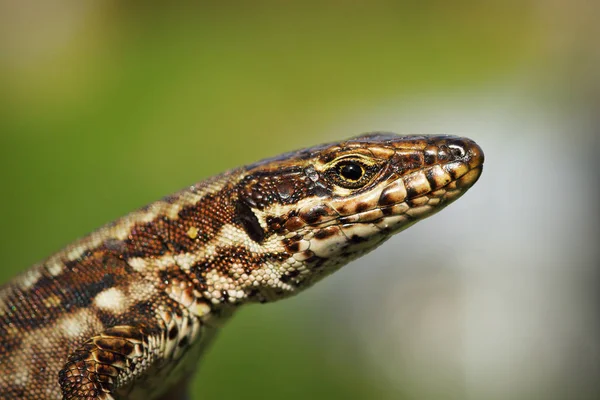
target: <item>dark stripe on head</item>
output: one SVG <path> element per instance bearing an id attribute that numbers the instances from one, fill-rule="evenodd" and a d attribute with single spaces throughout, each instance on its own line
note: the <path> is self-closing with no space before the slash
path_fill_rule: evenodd
<path id="1" fill-rule="evenodd" d="M 265 233 L 261 226 L 259 221 L 255 214 L 249 206 L 243 201 L 239 200 L 237 203 L 236 212 L 237 210 L 237 218 L 239 223 L 250 238 L 257 243 L 261 243 L 265 237 Z"/>

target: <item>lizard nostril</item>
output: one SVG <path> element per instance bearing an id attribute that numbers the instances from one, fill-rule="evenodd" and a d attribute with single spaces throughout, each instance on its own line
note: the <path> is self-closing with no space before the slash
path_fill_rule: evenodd
<path id="1" fill-rule="evenodd" d="M 449 144 L 448 147 L 450 154 L 453 158 L 457 159 L 465 157 L 466 153 L 464 146 L 455 143 L 453 144 Z"/>
<path id="2" fill-rule="evenodd" d="M 446 150 L 452 161 L 459 161 L 467 163 L 470 168 L 475 168 L 483 164 L 484 159 L 484 155 L 480 147 L 476 143 L 469 139 L 456 139 L 447 143 Z"/>

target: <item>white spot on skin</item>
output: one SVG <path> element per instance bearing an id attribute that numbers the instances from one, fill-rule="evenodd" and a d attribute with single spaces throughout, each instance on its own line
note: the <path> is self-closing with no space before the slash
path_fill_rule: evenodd
<path id="1" fill-rule="evenodd" d="M 11 377 L 11 378 L 13 382 L 11 382 L 17 386 L 23 386 L 27 385 L 30 381 L 31 377 L 30 376 L 29 368 L 20 368 L 15 371 L 15 372 Z"/>
<path id="2" fill-rule="evenodd" d="M 146 270 L 148 266 L 146 259 L 142 258 L 129 258 L 128 263 L 134 270 L 138 272 L 142 272 Z"/>
<path id="3" fill-rule="evenodd" d="M 75 246 L 69 249 L 67 253 L 66 257 L 68 261 L 74 261 L 78 259 L 85 253 L 88 248 L 88 247 L 84 245 L 79 245 L 81 246 Z"/>
<path id="4" fill-rule="evenodd" d="M 103 291 L 96 295 L 94 299 L 94 303 L 98 308 L 115 313 L 119 313 L 124 311 L 127 306 L 127 302 L 125 296 L 121 290 L 117 288 L 110 288 Z"/>
<path id="5" fill-rule="evenodd" d="M 144 279 L 145 280 L 137 281 L 130 285 L 126 294 L 126 301 L 128 306 L 132 303 L 141 301 L 145 301 L 150 299 L 156 295 L 156 288 L 153 283 L 148 280 Z"/>
<path id="6" fill-rule="evenodd" d="M 21 285 L 23 289 L 29 289 L 35 285 L 39 280 L 42 276 L 42 275 L 41 271 L 39 267 L 36 267 L 29 270 L 23 275 L 22 276 L 21 281 Z"/>
<path id="7" fill-rule="evenodd" d="M 59 319 L 58 325 L 60 333 L 61 332 L 66 336 L 72 338 L 78 338 L 84 335 L 88 329 L 89 326 L 91 326 L 90 322 L 94 317 L 90 310 L 81 310 L 73 315 L 68 315 L 60 320 Z"/>
<path id="8" fill-rule="evenodd" d="M 47 271 L 53 276 L 57 276 L 63 273 L 65 267 L 63 263 L 57 260 L 52 260 L 47 263 L 46 266 Z"/>
<path id="9" fill-rule="evenodd" d="M 158 268 L 158 269 L 163 270 L 170 266 L 175 264 L 176 263 L 174 257 L 170 254 L 165 255 L 165 256 L 151 260 L 152 265 Z"/>

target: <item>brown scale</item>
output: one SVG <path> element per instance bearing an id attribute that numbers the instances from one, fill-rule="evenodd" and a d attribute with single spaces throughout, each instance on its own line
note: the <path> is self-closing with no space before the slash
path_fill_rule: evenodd
<path id="1" fill-rule="evenodd" d="M 134 226 L 129 237 L 125 242 L 127 248 L 125 257 L 145 257 L 160 256 L 167 253 L 176 254 L 197 251 L 203 244 L 208 242 L 217 235 L 221 228 L 227 223 L 231 223 L 234 215 L 233 208 L 228 210 L 229 200 L 221 193 L 217 196 L 207 195 L 199 203 L 185 207 L 179 212 L 177 219 L 171 219 L 165 216 L 151 222 Z M 197 229 L 196 237 L 192 238 L 188 233 L 191 227 Z"/>

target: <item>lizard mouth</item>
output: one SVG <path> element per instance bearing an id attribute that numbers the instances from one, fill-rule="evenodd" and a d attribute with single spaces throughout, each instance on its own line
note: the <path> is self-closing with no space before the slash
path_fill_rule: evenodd
<path id="1" fill-rule="evenodd" d="M 342 225 L 360 223 L 374 223 L 378 226 L 385 227 L 388 218 L 404 219 L 406 222 L 415 221 L 430 215 L 440 210 L 462 196 L 469 188 L 475 184 L 481 175 L 482 165 L 469 170 L 456 179 L 437 187 L 423 187 L 415 189 L 416 195 L 397 198 L 391 198 L 389 188 L 396 192 L 398 186 L 397 182 L 383 190 L 378 202 L 373 208 L 336 218 L 338 224 Z M 424 172 L 418 171 L 417 175 Z M 408 180 L 412 179 L 409 175 Z"/>
<path id="2" fill-rule="evenodd" d="M 447 181 L 438 179 L 439 185 L 434 185 L 429 181 L 424 180 L 423 176 L 434 176 L 435 172 L 430 168 L 419 170 L 402 178 L 397 179 L 383 189 L 377 201 L 371 206 L 367 206 L 365 202 L 353 202 L 355 212 L 347 213 L 348 203 L 339 209 L 335 204 L 328 204 L 338 214 L 321 220 L 312 227 L 317 230 L 333 226 L 345 227 L 358 224 L 372 224 L 379 228 L 386 230 L 392 227 L 416 221 L 433 214 L 451 203 L 460 197 L 472 186 L 476 183 L 481 174 L 483 165 L 479 164 L 473 168 L 463 169 L 460 173 L 455 172 L 455 179 Z"/>

